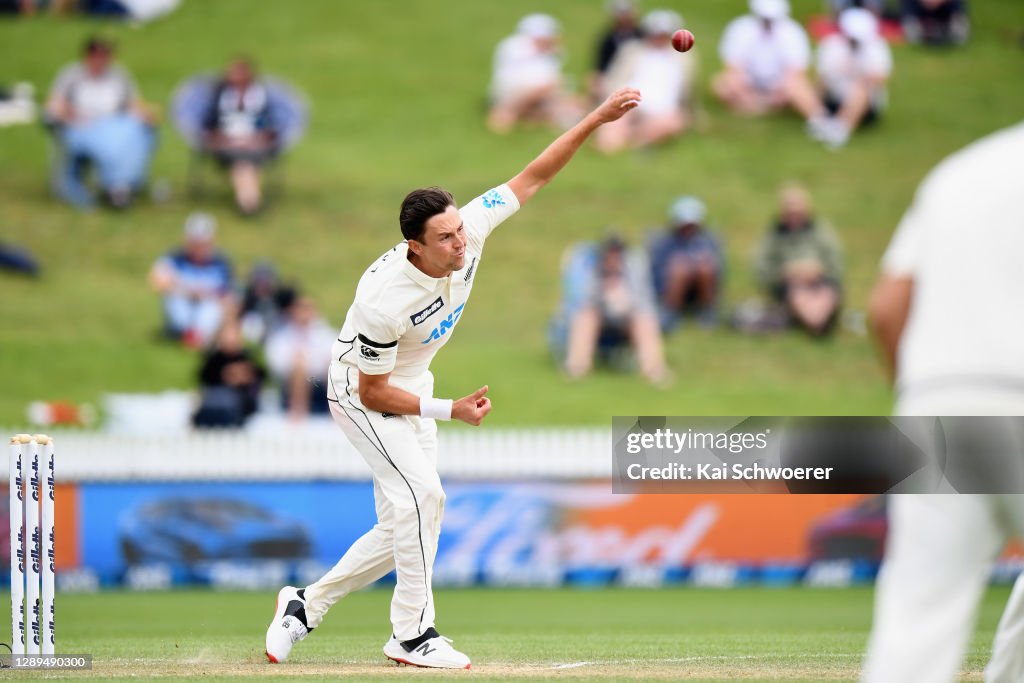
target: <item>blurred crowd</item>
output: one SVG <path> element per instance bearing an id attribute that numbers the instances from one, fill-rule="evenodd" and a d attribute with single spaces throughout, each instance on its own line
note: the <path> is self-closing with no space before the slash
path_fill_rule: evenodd
<path id="1" fill-rule="evenodd" d="M 235 280 L 231 259 L 216 246 L 216 221 L 207 213 L 192 213 L 185 222 L 182 244 L 157 259 L 150 271 L 150 285 L 160 295 L 164 336 L 202 353 L 198 373 L 200 401 L 192 422 L 199 427 L 240 427 L 259 409 L 264 385 L 269 379 L 278 388 L 282 407 L 292 421 L 300 421 L 311 415 L 327 415 L 326 381 L 331 349 L 337 330 L 324 319 L 313 300 L 293 284 L 284 282 L 271 262 L 256 263 L 242 283 Z"/>
<path id="2" fill-rule="evenodd" d="M 688 316 L 701 328 L 712 328 L 722 323 L 725 305 L 721 296 L 726 272 L 721 231 L 708 225 L 707 206 L 696 196 L 680 196 L 669 206 L 666 225 L 651 231 L 645 246 L 631 246 L 615 231 L 597 242 L 584 242 L 570 246 L 563 255 L 561 304 L 551 323 L 549 336 L 552 352 L 569 378 L 581 378 L 599 361 L 620 369 L 636 368 L 655 386 L 667 386 L 673 379 L 665 360 L 662 336 L 675 330 Z M 787 183 L 780 189 L 778 205 L 752 258 L 752 266 L 763 295 L 737 305 L 727 322 L 742 333 L 762 333 L 797 328 L 815 337 L 829 336 L 836 328 L 842 301 L 842 251 L 836 231 L 815 213 L 808 191 L 797 183 Z"/>
<path id="3" fill-rule="evenodd" d="M 790 17 L 789 0 L 750 0 L 748 13 L 728 23 L 717 47 L 724 68 L 711 79 L 711 94 L 740 116 L 759 116 L 790 109 L 806 120 L 808 135 L 833 149 L 844 146 L 858 126 L 875 122 L 884 111 L 893 61 L 887 40 L 901 37 L 930 44 L 963 42 L 967 36 L 967 16 L 963 3 L 953 0 L 909 0 L 891 11 L 882 0 L 834 1 L 828 3 L 829 16 L 814 25 L 821 40 L 815 52 L 805 27 Z M 605 153 L 657 144 L 682 134 L 702 115 L 697 88 L 700 47 L 678 54 L 671 44 L 672 33 L 685 26 L 682 16 L 669 9 L 654 9 L 642 15 L 632 0 L 611 0 L 608 29 L 598 38 L 593 68 L 584 94 L 573 94 L 561 69 L 565 59 L 558 20 L 546 14 L 530 14 L 520 21 L 514 34 L 503 40 L 495 51 L 490 93 L 489 128 L 503 134 L 519 123 L 540 122 L 565 127 L 583 112 L 585 98 L 601 99 L 622 86 L 638 87 L 645 96 L 636 114 L 604 128 L 594 143 Z"/>
<path id="4" fill-rule="evenodd" d="M 726 274 L 722 230 L 708 222 L 709 209 L 699 197 L 683 195 L 670 203 L 666 224 L 650 231 L 644 245 L 631 245 L 613 230 L 598 240 L 569 246 L 562 263 L 562 300 L 550 329 L 551 348 L 567 376 L 581 378 L 598 362 L 639 370 L 654 385 L 672 383 L 662 340 L 690 316 L 700 328 L 727 323 L 746 333 L 799 328 L 818 338 L 834 332 L 842 303 L 842 259 L 837 233 L 815 213 L 806 189 L 789 183 L 783 189 L 751 264 L 763 296 L 729 307 L 722 299 Z M 711 76 L 708 94 L 736 116 L 757 117 L 790 111 L 804 120 L 808 136 L 834 150 L 846 146 L 856 131 L 883 118 L 894 61 L 888 43 L 902 40 L 931 46 L 962 44 L 970 35 L 965 0 L 824 0 L 823 14 L 804 26 L 790 16 L 789 0 L 749 0 L 748 12 L 731 20 L 716 41 L 722 68 Z M 202 396 L 193 421 L 200 426 L 239 426 L 258 409 L 265 384 L 277 385 L 285 411 L 295 420 L 326 410 L 323 385 L 334 330 L 296 285 L 284 283 L 271 263 L 258 263 L 243 282 L 236 279 L 231 259 L 216 247 L 216 223 L 210 215 L 196 212 L 186 220 L 182 244 L 155 261 L 149 283 L 160 296 L 164 336 L 203 353 L 198 375 Z M 593 143 L 605 155 L 660 144 L 702 127 L 701 54 L 717 37 L 700 34 L 697 47 L 681 54 L 672 47 L 671 35 L 688 24 L 672 9 L 641 10 L 633 0 L 609 0 L 607 26 L 595 39 L 592 66 L 579 92 L 565 75 L 561 23 L 549 14 L 529 14 L 495 47 L 485 125 L 499 135 L 525 125 L 571 126 L 596 101 L 624 86 L 639 88 L 645 97 L 634 113 L 600 129 Z M 55 194 L 75 207 L 127 208 L 148 189 L 157 197 L 149 173 L 163 118 L 159 107 L 145 100 L 132 72 L 117 60 L 117 45 L 103 37 L 91 37 L 81 47 L 79 58 L 58 71 L 40 112 L 53 143 L 52 183 Z M 239 54 L 216 73 L 195 74 L 179 84 L 166 116 L 190 149 L 189 189 L 202 188 L 202 166 L 219 167 L 230 187 L 235 208 L 243 216 L 257 216 L 268 202 L 267 181 L 280 158 L 303 134 L 307 120 L 303 99 L 287 84 L 262 74 L 252 58 Z M 175 9 L 180 0 L 0 0 L 0 12 L 76 11 L 143 22 Z M 0 125 L 29 122 L 37 115 L 31 86 L 0 87 Z M 0 245 L 0 267 L 34 275 L 40 269 L 32 255 L 14 245 Z"/>

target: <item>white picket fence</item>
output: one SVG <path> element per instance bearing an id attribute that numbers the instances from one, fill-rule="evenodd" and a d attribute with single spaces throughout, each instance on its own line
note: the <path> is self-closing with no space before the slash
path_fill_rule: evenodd
<path id="1" fill-rule="evenodd" d="M 305 429 L 297 427 L 276 433 L 222 432 L 194 432 L 177 436 L 145 436 L 104 432 L 56 431 L 57 460 L 56 477 L 59 482 L 144 480 L 151 481 L 217 480 L 243 481 L 332 480 L 369 480 L 369 468 L 336 427 L 328 424 Z M 442 477 L 484 480 L 533 478 L 554 479 L 611 478 L 611 428 L 460 429 L 440 427 L 438 467 Z"/>

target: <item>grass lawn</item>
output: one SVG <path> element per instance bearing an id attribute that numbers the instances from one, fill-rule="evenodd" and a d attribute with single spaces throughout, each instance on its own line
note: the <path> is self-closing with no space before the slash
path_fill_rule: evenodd
<path id="1" fill-rule="evenodd" d="M 490 240 L 475 294 L 455 339 L 434 363 L 438 395 L 462 395 L 486 382 L 496 405 L 489 424 L 601 424 L 614 414 L 886 414 L 890 404 L 887 382 L 868 339 L 846 331 L 827 343 L 792 335 L 758 340 L 686 327 L 667 340 L 668 355 L 679 381 L 668 391 L 652 391 L 637 377 L 603 373 L 571 385 L 553 368 L 545 349 L 545 323 L 557 304 L 560 254 L 572 241 L 600 236 L 609 224 L 636 238 L 661 222 L 670 199 L 684 192 L 702 196 L 726 244 L 729 262 L 725 299 L 733 304 L 755 293 L 750 256 L 772 213 L 776 188 L 788 178 L 808 184 L 822 214 L 838 226 L 846 249 L 848 307 L 863 310 L 881 252 L 920 179 L 940 158 L 979 136 L 1021 119 L 1024 97 L 1018 84 L 1024 61 L 1019 41 L 1024 5 L 1016 0 L 989 0 L 972 4 L 975 32 L 967 48 L 942 52 L 896 47 L 890 111 L 879 128 L 860 134 L 841 153 L 830 153 L 807 139 L 796 117 L 738 120 L 705 97 L 707 129 L 658 150 L 605 158 L 586 148 L 556 182 Z M 307 94 L 313 107 L 310 133 L 287 159 L 286 194 L 256 221 L 242 221 L 231 212 L 223 183 L 213 175 L 214 196 L 202 205 L 221 221 L 220 240 L 244 273 L 255 260 L 270 258 L 314 295 L 333 324 L 340 325 L 362 269 L 398 240 L 397 207 L 406 190 L 425 184 L 443 184 L 464 201 L 517 173 L 552 137 L 549 131 L 526 131 L 499 138 L 484 129 L 482 111 L 492 49 L 524 13 L 543 6 L 463 0 L 444 2 L 353 3 L 330 0 L 192 0 L 167 19 L 142 27 L 49 17 L 0 22 L 6 81 L 28 80 L 44 94 L 58 68 L 75 56 L 84 36 L 99 30 L 111 33 L 147 99 L 166 107 L 175 86 L 190 74 L 218 67 L 238 51 L 253 54 L 266 71 L 289 79 Z M 49 142 L 40 127 L 23 126 L 0 131 L 0 238 L 28 246 L 44 261 L 45 277 L 36 283 L 0 275 L 0 377 L 0 423 L 19 423 L 30 399 L 94 401 L 105 391 L 146 391 L 192 386 L 197 360 L 193 355 L 153 340 L 160 320 L 156 298 L 144 284 L 150 263 L 178 240 L 183 219 L 196 206 L 183 194 L 188 151 L 166 124 L 152 174 L 175 189 L 170 201 L 157 205 L 145 200 L 127 213 L 76 212 L 47 196 Z M 697 37 L 704 85 L 717 65 L 716 43 L 726 22 L 745 8 L 744 0 L 667 2 L 681 11 Z M 566 0 L 555 8 L 566 30 L 569 72 L 580 83 L 590 63 L 591 43 L 604 21 L 602 2 Z M 795 13 L 802 19 L 821 9 L 821 0 L 794 0 Z"/>
<path id="2" fill-rule="evenodd" d="M 419 676 L 468 675 L 475 681 L 521 678 L 719 680 L 856 681 L 871 623 L 871 589 L 676 589 L 655 590 L 437 590 L 439 629 L 472 658 L 472 672 L 441 672 L 394 667 L 379 651 L 389 634 L 388 613 L 390 591 L 381 589 L 353 594 L 334 607 L 321 626 L 295 648 L 289 661 L 273 667 L 263 657 L 264 631 L 273 610 L 273 593 L 221 593 L 206 591 L 154 593 L 113 592 L 57 596 L 57 651 L 62 654 L 90 654 L 95 658 L 92 672 L 51 672 L 50 676 L 230 680 L 259 676 L 388 680 L 399 674 Z M 980 680 L 1008 588 L 989 589 L 963 669 L 964 680 Z"/>

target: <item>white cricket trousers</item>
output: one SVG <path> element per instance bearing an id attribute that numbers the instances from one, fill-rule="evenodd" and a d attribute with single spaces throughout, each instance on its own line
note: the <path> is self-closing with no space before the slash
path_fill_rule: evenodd
<path id="1" fill-rule="evenodd" d="M 862 676 L 863 683 L 945 683 L 958 680 L 961 664 L 976 622 L 977 611 L 987 585 L 992 564 L 1010 537 L 1024 535 L 1024 495 L 975 495 L 933 494 L 891 496 L 889 512 L 890 525 L 885 557 L 876 586 L 874 621 Z M 1024 680 L 1024 579 L 1018 579 L 999 624 L 985 678 L 988 683 L 1019 683 Z M 1024 404 L 1019 396 L 994 401 L 960 392 L 951 397 L 925 397 L 900 403 L 900 415 L 975 415 L 1024 414 Z"/>
<path id="2" fill-rule="evenodd" d="M 395 568 L 397 581 L 392 600 L 390 616 L 394 635 L 402 641 L 416 638 L 434 624 L 435 614 L 431 587 L 432 569 L 436 553 L 445 499 L 436 467 L 437 455 L 436 421 L 412 416 L 386 416 L 366 408 L 343 386 L 330 392 L 332 417 L 372 470 L 377 524 L 354 543 L 331 570 L 305 590 L 306 614 L 309 628 L 318 626 L 327 610 L 341 598 L 372 583 Z M 432 395 L 432 376 L 428 374 L 414 386 L 402 386 L 419 395 Z"/>

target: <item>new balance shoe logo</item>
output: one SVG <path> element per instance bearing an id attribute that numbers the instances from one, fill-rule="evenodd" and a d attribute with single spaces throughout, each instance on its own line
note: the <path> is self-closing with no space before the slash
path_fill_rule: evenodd
<path id="1" fill-rule="evenodd" d="M 438 649 L 435 647 L 430 647 L 429 642 L 430 641 L 426 641 L 418 647 L 413 650 L 416 652 L 418 652 L 425 656 L 429 655 L 432 652 L 436 651 Z"/>

